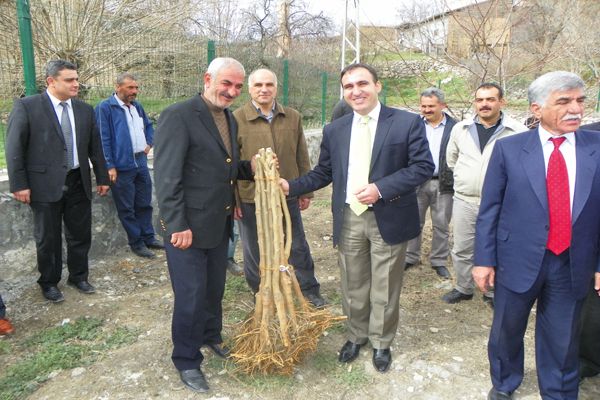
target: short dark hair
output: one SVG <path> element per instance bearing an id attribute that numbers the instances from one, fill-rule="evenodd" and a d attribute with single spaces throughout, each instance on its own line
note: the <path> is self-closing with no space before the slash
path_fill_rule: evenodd
<path id="1" fill-rule="evenodd" d="M 475 92 L 475 93 L 480 89 L 484 88 L 485 89 L 489 89 L 494 88 L 498 90 L 499 95 L 499 99 L 502 99 L 504 95 L 504 92 L 502 88 L 499 84 L 492 82 L 482 82 L 477 88 Z"/>
<path id="2" fill-rule="evenodd" d="M 349 72 L 355 69 L 362 68 L 366 69 L 372 76 L 374 83 L 377 83 L 379 79 L 378 80 L 378 75 L 375 69 L 371 66 L 367 64 L 363 63 L 354 63 L 347 66 L 341 71 L 340 78 L 340 84 L 344 75 Z"/>
<path id="3" fill-rule="evenodd" d="M 60 60 L 53 60 L 49 61 L 46 65 L 45 72 L 45 78 L 51 77 L 56 78 L 62 70 L 66 69 L 73 70 L 77 71 L 77 66 L 69 61 L 58 59 Z"/>

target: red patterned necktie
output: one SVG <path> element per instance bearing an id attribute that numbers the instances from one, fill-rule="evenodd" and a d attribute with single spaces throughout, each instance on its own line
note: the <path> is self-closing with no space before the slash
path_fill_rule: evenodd
<path id="1" fill-rule="evenodd" d="M 571 221 L 570 196 L 568 174 L 566 163 L 562 154 L 559 149 L 560 145 L 567 139 L 564 137 L 556 137 L 550 139 L 554 145 L 554 149 L 549 158 L 547 174 L 547 190 L 548 198 L 550 227 L 548 236 L 547 247 L 550 251 L 557 255 L 569 248 L 571 240 Z"/>

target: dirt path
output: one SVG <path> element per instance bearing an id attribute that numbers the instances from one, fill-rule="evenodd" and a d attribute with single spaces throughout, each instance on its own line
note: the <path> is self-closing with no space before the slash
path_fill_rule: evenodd
<path id="1" fill-rule="evenodd" d="M 99 292 L 91 296 L 82 295 L 68 287 L 64 288 L 66 302 L 58 305 L 43 302 L 38 287 L 32 286 L 9 307 L 19 333 L 8 339 L 13 344 L 11 353 L 0 355 L 0 364 L 8 366 L 28 356 L 19 344 L 37 331 L 85 316 L 101 319 L 107 328 L 125 327 L 137 333 L 136 339 L 131 344 L 99 354 L 94 362 L 75 369 L 54 371 L 29 398 L 34 399 L 303 399 L 485 399 L 489 386 L 486 346 L 492 313 L 478 295 L 473 300 L 456 305 L 447 305 L 439 300 L 440 296 L 451 287 L 451 283 L 439 280 L 432 269 L 425 265 L 409 270 L 405 277 L 401 301 L 401 323 L 392 349 L 394 362 L 388 374 L 376 373 L 371 364 L 371 348 L 364 348 L 358 360 L 348 366 L 337 363 L 337 351 L 345 340 L 343 327 L 332 328 L 321 340 L 318 351 L 299 366 L 293 377 L 249 377 L 232 374 L 232 368 L 207 352 L 203 367 L 212 390 L 206 395 L 195 394 L 183 387 L 170 361 L 170 322 L 173 299 L 163 254 L 158 260 L 144 262 L 124 251 L 94 265 L 90 275 Z M 305 212 L 305 226 L 324 294 L 335 312 L 340 313 L 339 275 L 330 236 L 332 228 L 328 188 L 318 193 L 310 209 Z M 233 324 L 238 321 L 250 310 L 251 297 L 242 278 L 229 277 L 225 305 L 226 336 L 233 331 Z M 527 332 L 526 377 L 515 399 L 538 399 L 533 353 L 532 330 Z M 600 377 L 583 382 L 580 399 L 600 399 Z M 425 236 L 429 236 L 430 228 L 426 227 Z"/>

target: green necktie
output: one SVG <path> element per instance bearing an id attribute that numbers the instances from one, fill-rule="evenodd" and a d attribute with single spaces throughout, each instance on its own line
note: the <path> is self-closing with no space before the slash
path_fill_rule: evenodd
<path id="1" fill-rule="evenodd" d="M 355 130 L 355 136 L 351 139 L 357 144 L 354 148 L 358 150 L 355 154 L 355 158 L 352 163 L 356 165 L 352 172 L 352 179 L 349 186 L 350 186 L 352 193 L 359 188 L 368 184 L 371 156 L 371 134 L 368 123 L 371 118 L 367 115 L 360 117 L 359 122 Z M 350 207 L 354 213 L 358 216 L 368 209 L 368 206 L 360 203 L 353 194 L 353 196 L 350 202 Z"/>

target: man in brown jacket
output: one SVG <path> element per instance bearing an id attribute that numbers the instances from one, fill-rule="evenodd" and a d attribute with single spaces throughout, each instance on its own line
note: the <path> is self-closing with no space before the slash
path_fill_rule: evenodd
<path id="1" fill-rule="evenodd" d="M 278 157 L 281 178 L 294 179 L 310 171 L 310 164 L 300 114 L 295 110 L 277 103 L 275 99 L 277 92 L 277 77 L 271 70 L 259 69 L 249 74 L 248 83 L 251 100 L 235 111 L 234 116 L 238 124 L 238 141 L 241 159 L 250 159 L 261 148 L 272 148 Z M 292 247 L 289 263 L 294 266 L 296 275 L 305 298 L 318 308 L 326 304 L 320 293 L 320 286 L 314 274 L 314 264 L 305 235 L 300 211 L 309 208 L 312 193 L 298 198 L 289 198 L 287 202 L 292 222 Z M 259 268 L 259 254 L 254 201 L 254 183 L 250 181 L 244 182 L 238 181 L 238 189 L 241 202 L 236 209 L 236 217 L 240 219 L 244 261 L 244 271 L 247 282 L 254 293 L 258 292 L 260 281 Z"/>

